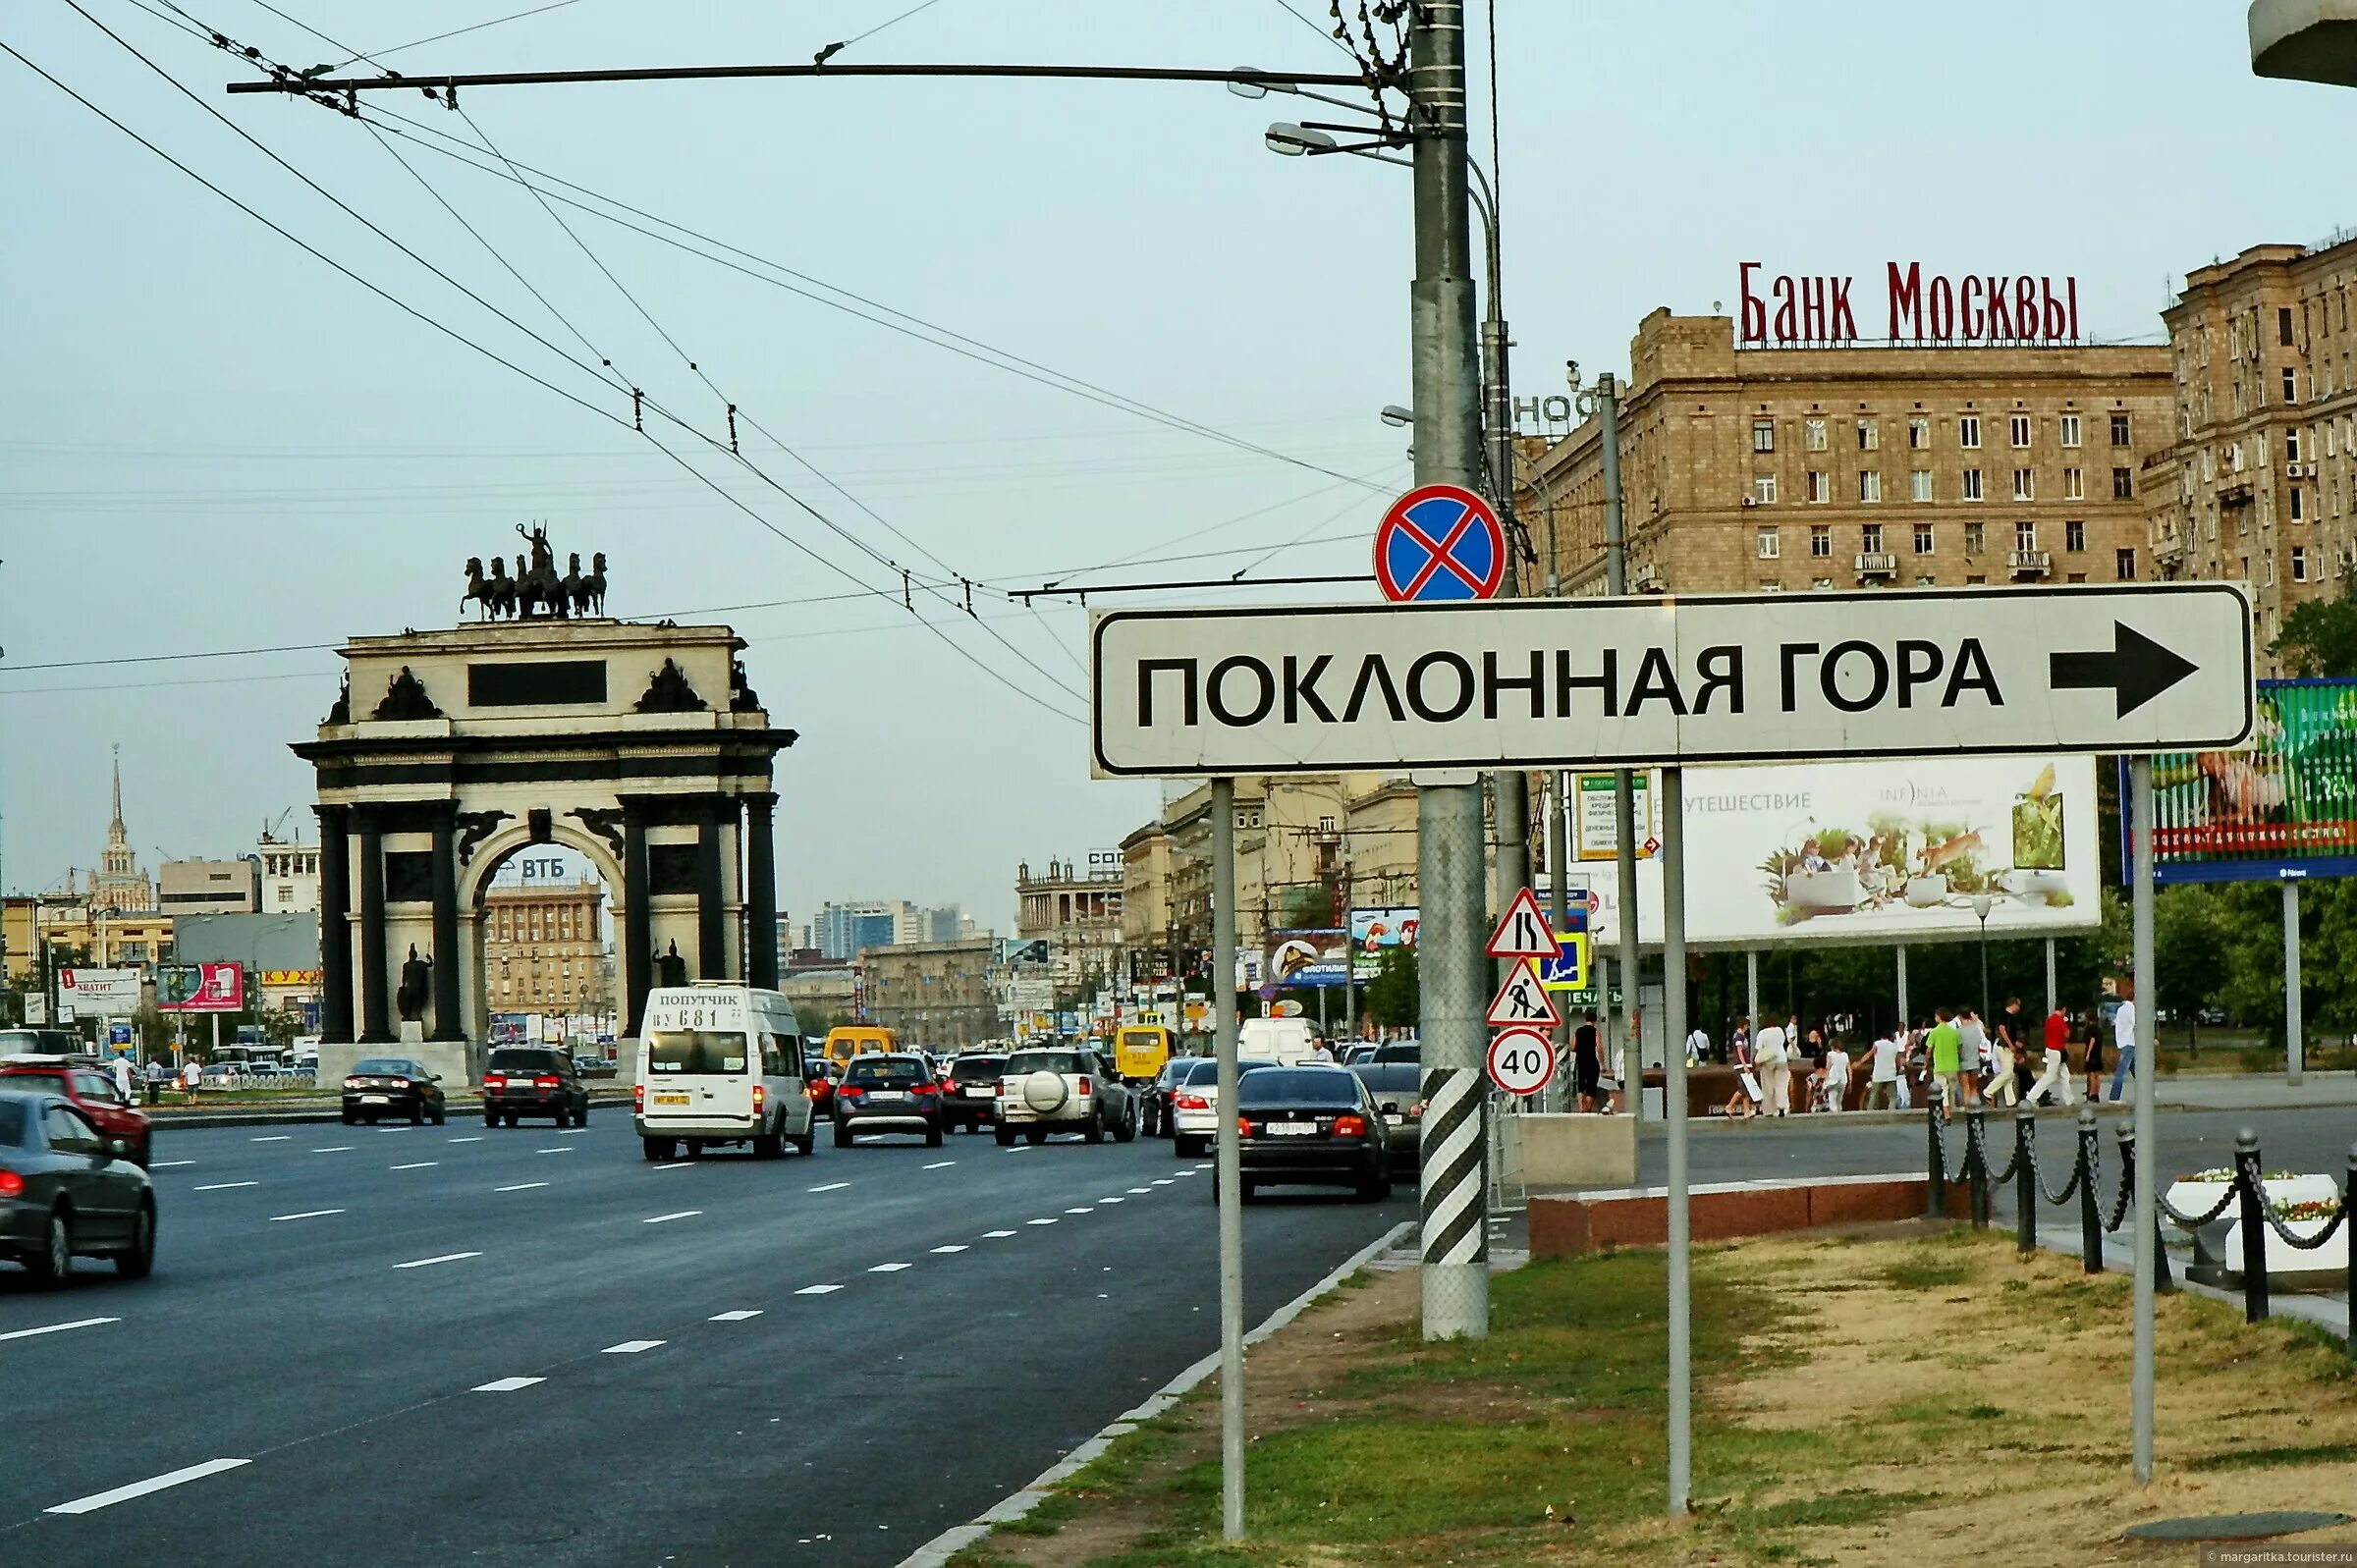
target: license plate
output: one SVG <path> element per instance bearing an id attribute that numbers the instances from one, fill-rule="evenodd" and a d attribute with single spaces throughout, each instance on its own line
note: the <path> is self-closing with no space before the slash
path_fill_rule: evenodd
<path id="1" fill-rule="evenodd" d="M 365 1105 L 383 1105 L 389 1103 L 387 1096 L 379 1094 L 363 1095 L 360 1102 Z"/>
<path id="2" fill-rule="evenodd" d="M 874 1091 L 871 1098 L 880 1102 L 888 1101 L 893 1102 L 903 1102 L 906 1097 L 904 1093 L 897 1091 Z"/>
<path id="3" fill-rule="evenodd" d="M 656 1095 L 655 1104 L 659 1106 L 683 1106 L 687 1104 L 687 1097 L 684 1095 Z"/>
<path id="4" fill-rule="evenodd" d="M 1313 1135 L 1318 1131 L 1313 1123 L 1276 1123 L 1267 1125 L 1262 1130 L 1273 1136 L 1306 1136 Z"/>
<path id="5" fill-rule="evenodd" d="M 1388 1125 L 1396 1126 L 1402 1124 L 1404 1117 L 1398 1113 L 1387 1113 L 1384 1118 Z"/>

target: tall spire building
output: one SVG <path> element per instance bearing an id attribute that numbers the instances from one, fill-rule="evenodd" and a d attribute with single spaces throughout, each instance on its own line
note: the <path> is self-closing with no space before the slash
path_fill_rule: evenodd
<path id="1" fill-rule="evenodd" d="M 119 751 L 117 745 L 113 767 L 112 815 L 99 870 L 91 876 L 87 902 L 93 912 L 133 913 L 152 911 L 156 906 L 151 879 L 137 867 L 136 852 L 130 844 L 123 813 Z"/>

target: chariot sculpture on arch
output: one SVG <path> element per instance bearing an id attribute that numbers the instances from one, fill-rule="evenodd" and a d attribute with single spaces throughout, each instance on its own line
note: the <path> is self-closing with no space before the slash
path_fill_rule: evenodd
<path id="1" fill-rule="evenodd" d="M 590 570 L 582 571 L 579 552 L 568 554 L 568 569 L 560 574 L 544 524 L 515 525 L 527 550 L 517 555 L 513 576 L 502 554 L 491 554 L 486 575 L 483 557 L 469 557 L 465 565 L 466 584 L 459 607 L 463 615 L 469 604 L 476 605 L 483 621 L 557 619 L 604 615 L 607 559 L 601 551 L 592 553 Z"/>

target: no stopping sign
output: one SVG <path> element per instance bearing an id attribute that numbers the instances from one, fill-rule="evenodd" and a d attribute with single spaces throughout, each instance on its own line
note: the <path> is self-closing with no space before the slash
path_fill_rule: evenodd
<path id="1" fill-rule="evenodd" d="M 1538 1092 L 1555 1076 L 1558 1058 L 1553 1039 L 1538 1030 L 1518 1028 L 1502 1031 L 1494 1037 L 1487 1053 L 1486 1072 L 1492 1083 L 1505 1092 L 1520 1096 Z"/>

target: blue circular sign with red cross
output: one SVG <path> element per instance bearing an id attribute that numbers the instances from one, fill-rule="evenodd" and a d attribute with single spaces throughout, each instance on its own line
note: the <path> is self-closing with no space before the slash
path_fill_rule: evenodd
<path id="1" fill-rule="evenodd" d="M 1383 593 L 1392 602 L 1485 601 L 1495 596 L 1503 582 L 1507 559 L 1504 530 L 1492 506 L 1471 491 L 1449 483 L 1420 486 L 1399 497 L 1386 512 L 1375 538 L 1375 572 Z"/>

